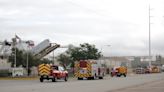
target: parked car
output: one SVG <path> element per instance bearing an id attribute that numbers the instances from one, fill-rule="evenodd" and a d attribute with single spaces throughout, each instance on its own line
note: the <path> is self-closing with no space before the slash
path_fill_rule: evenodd
<path id="1" fill-rule="evenodd" d="M 161 68 L 162 72 L 164 72 L 164 66 L 163 64 Z"/>
<path id="2" fill-rule="evenodd" d="M 145 69 L 141 67 L 135 69 L 136 74 L 144 74 L 145 73 Z"/>

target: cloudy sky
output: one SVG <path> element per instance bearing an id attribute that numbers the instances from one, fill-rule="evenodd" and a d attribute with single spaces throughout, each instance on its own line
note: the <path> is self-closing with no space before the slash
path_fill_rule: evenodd
<path id="1" fill-rule="evenodd" d="M 0 42 L 6 39 L 9 40 L 16 34 L 25 40 L 32 40 L 38 43 L 47 38 L 51 41 L 59 44 L 64 45 L 72 44 L 77 46 L 78 44 L 88 42 L 86 43 L 95 44 L 97 48 L 102 49 L 103 54 L 106 56 L 117 56 L 148 55 L 148 41 L 149 25 L 148 27 L 149 16 L 148 12 L 149 8 L 149 3 L 151 8 L 151 24 L 152 54 L 154 55 L 159 54 L 164 55 L 164 35 L 164 0 L 0 0 Z M 112 45 L 109 47 L 105 45 Z"/>

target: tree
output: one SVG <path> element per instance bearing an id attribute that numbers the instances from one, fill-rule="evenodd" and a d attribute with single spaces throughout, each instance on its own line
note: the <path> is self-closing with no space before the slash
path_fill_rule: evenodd
<path id="1" fill-rule="evenodd" d="M 74 61 L 79 60 L 95 59 L 97 59 L 101 57 L 102 56 L 100 51 L 99 53 L 97 48 L 95 48 L 95 45 L 91 45 L 87 43 L 83 43 L 85 44 L 80 44 L 80 47 L 69 48 L 67 51 L 67 55 L 68 53 L 70 56 Z"/>
<path id="2" fill-rule="evenodd" d="M 16 50 L 16 57 L 17 63 L 16 61 L 16 66 L 21 66 L 19 65 L 25 66 L 26 62 L 25 63 L 24 55 L 23 51 L 21 51 L 17 49 Z M 11 55 L 9 56 L 9 60 L 7 61 L 11 62 L 11 66 L 14 67 L 15 61 L 15 49 L 13 47 Z"/>
<path id="3" fill-rule="evenodd" d="M 57 61 L 61 62 L 59 63 L 62 64 L 66 69 L 66 66 L 70 65 L 71 63 L 72 65 L 73 60 L 68 54 L 64 53 L 62 54 L 61 54 L 55 58 L 57 58 Z"/>
<path id="4" fill-rule="evenodd" d="M 16 64 L 17 68 L 19 66 L 21 66 L 25 68 L 26 67 L 27 59 L 27 52 L 25 51 L 20 50 L 16 49 Z M 51 63 L 53 62 L 47 59 L 45 59 L 41 60 L 34 57 L 32 53 L 28 52 L 28 67 L 31 68 L 33 66 L 38 66 L 39 64 L 46 63 Z M 15 50 L 13 47 L 11 55 L 9 57 L 8 62 L 11 62 L 11 67 L 14 67 L 15 55 Z"/>
<path id="5" fill-rule="evenodd" d="M 74 67 L 74 61 L 82 60 L 93 59 L 97 59 L 101 57 L 102 56 L 100 51 L 99 53 L 97 48 L 95 48 L 95 45 L 91 45 L 87 43 L 83 43 L 85 44 L 80 44 L 80 47 L 69 46 L 68 50 L 64 53 L 59 55 L 58 57 L 57 55 L 57 60 L 61 63 L 66 65 L 66 66 L 71 64 L 71 67 Z"/>

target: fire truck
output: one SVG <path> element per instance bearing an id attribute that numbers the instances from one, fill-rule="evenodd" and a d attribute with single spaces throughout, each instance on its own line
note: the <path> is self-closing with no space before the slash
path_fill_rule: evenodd
<path id="1" fill-rule="evenodd" d="M 68 72 L 65 70 L 64 69 L 62 66 L 55 65 L 45 64 L 41 64 L 40 66 L 39 64 L 38 70 L 40 77 L 40 82 L 42 82 L 46 79 L 47 80 L 52 80 L 52 82 L 56 82 L 58 79 L 66 81 L 68 80 Z"/>
<path id="2" fill-rule="evenodd" d="M 81 60 L 76 62 L 75 63 L 75 78 L 76 76 L 78 80 L 80 80 L 85 79 L 85 78 L 89 80 L 92 79 L 97 79 L 95 78 L 103 79 L 103 78 L 105 75 L 105 70 L 106 70 L 104 66 L 103 67 L 103 63 L 102 65 L 101 62 L 97 60 L 98 61 L 94 60 Z"/>
<path id="3" fill-rule="evenodd" d="M 127 75 L 127 68 L 123 66 L 118 66 L 120 67 L 116 67 L 112 68 L 111 73 L 111 77 L 115 76 L 120 77 L 123 75 L 125 78 Z"/>
<path id="4" fill-rule="evenodd" d="M 151 72 L 154 73 L 160 73 L 161 71 L 160 67 L 156 66 L 152 66 L 151 68 Z"/>

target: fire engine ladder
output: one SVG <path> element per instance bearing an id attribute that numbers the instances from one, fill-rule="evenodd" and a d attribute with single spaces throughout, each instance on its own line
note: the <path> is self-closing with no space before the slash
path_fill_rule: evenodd
<path id="1" fill-rule="evenodd" d="M 55 43 L 51 43 L 51 45 L 39 53 L 34 56 L 37 57 L 39 59 L 40 59 L 47 55 L 51 52 L 59 47 L 60 47 L 60 45 Z"/>

